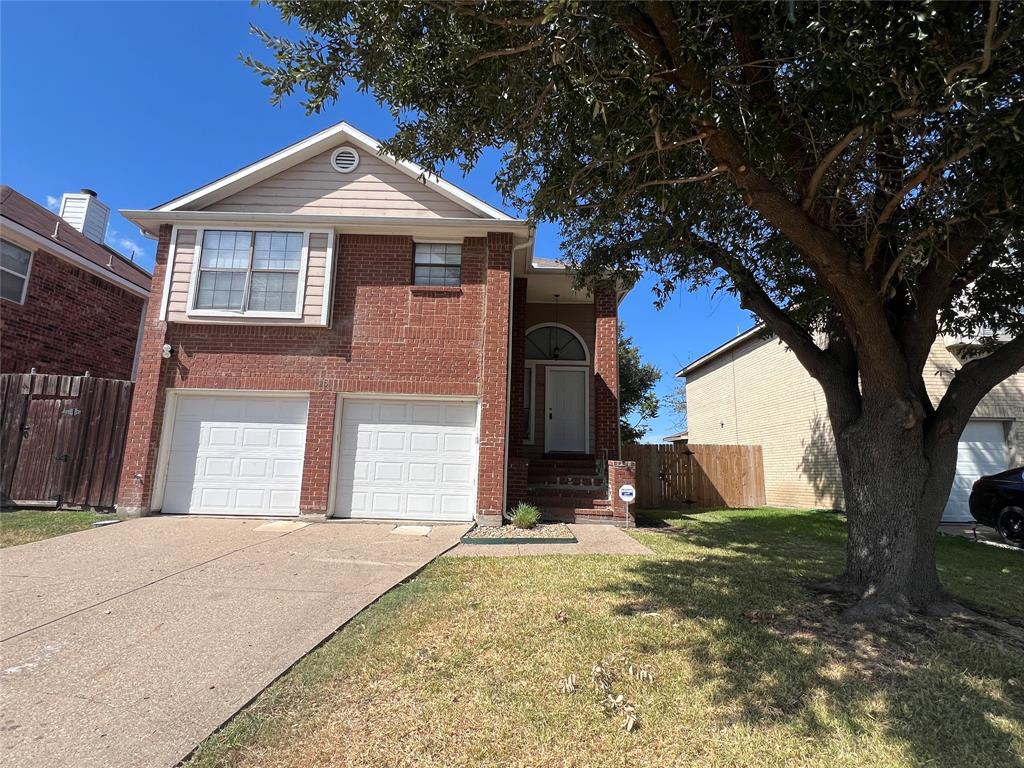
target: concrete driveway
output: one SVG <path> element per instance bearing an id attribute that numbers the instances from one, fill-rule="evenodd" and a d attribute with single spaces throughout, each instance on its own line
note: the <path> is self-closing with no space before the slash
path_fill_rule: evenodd
<path id="1" fill-rule="evenodd" d="M 456 543 L 469 526 L 432 526 L 428 536 L 399 535 L 390 524 L 321 523 L 308 525 L 250 520 L 169 517 L 134 520 L 0 551 L 0 766 L 171 766 L 297 660 L 372 601 Z"/>

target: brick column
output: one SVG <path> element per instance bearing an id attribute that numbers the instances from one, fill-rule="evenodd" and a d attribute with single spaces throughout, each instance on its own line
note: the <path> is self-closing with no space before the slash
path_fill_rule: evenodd
<path id="1" fill-rule="evenodd" d="M 596 289 L 594 297 L 595 317 L 594 371 L 595 381 L 595 454 L 598 460 L 615 460 L 619 458 L 619 399 L 617 345 L 617 294 L 612 286 L 601 286 Z"/>
<path id="2" fill-rule="evenodd" d="M 608 475 L 609 495 L 613 516 L 613 522 L 618 525 L 625 525 L 631 527 L 635 525 L 636 507 L 635 502 L 630 504 L 628 518 L 626 512 L 626 504 L 618 497 L 618 490 L 623 484 L 635 485 L 635 472 L 636 466 L 635 462 L 615 461 L 608 461 Z"/>
<path id="3" fill-rule="evenodd" d="M 482 525 L 501 525 L 504 506 L 505 486 L 509 359 L 509 320 L 510 308 L 512 235 L 505 233 L 489 233 L 487 239 L 487 258 L 485 276 L 486 295 L 480 381 L 481 408 L 477 505 L 477 522 Z"/>
<path id="4" fill-rule="evenodd" d="M 300 501 L 300 514 L 314 516 L 329 515 L 332 510 L 328 510 L 330 481 L 333 461 L 333 449 L 337 393 L 315 391 L 310 393 L 307 420 L 307 430 Z"/>
<path id="5" fill-rule="evenodd" d="M 177 361 L 174 357 L 165 361 L 162 356 L 162 347 L 166 340 L 167 323 L 159 319 L 164 281 L 171 238 L 172 227 L 168 224 L 160 227 L 152 283 L 152 289 L 143 328 L 143 336 L 134 386 L 130 418 L 118 488 L 117 511 L 124 516 L 137 516 L 149 514 L 165 398 L 165 375 Z"/>
<path id="6" fill-rule="evenodd" d="M 510 408 L 510 424 L 509 428 L 511 455 L 517 454 L 526 436 L 526 432 L 523 417 L 525 403 L 528 396 L 524 387 L 526 349 L 525 344 L 526 318 L 527 278 L 513 278 L 511 345 L 511 383 L 509 396 Z"/>

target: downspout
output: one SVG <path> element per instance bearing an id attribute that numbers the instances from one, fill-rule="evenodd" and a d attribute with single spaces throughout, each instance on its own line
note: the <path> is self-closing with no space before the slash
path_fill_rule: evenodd
<path id="1" fill-rule="evenodd" d="M 512 343 L 515 273 L 517 252 L 524 249 L 532 249 L 535 239 L 535 230 L 531 228 L 529 237 L 522 243 L 512 247 L 509 280 L 508 322 L 507 347 L 507 363 L 505 411 L 504 469 L 503 476 L 502 508 L 502 524 L 504 524 L 506 499 L 508 495 L 507 491 L 510 453 L 509 440 L 510 436 L 511 394 L 512 366 Z"/>

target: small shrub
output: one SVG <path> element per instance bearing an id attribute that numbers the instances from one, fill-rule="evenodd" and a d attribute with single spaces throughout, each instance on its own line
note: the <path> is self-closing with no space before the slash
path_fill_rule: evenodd
<path id="1" fill-rule="evenodd" d="M 514 527 L 522 529 L 532 529 L 537 525 L 540 515 L 538 508 L 533 505 L 524 502 L 520 502 L 512 509 L 510 517 L 511 522 Z"/>

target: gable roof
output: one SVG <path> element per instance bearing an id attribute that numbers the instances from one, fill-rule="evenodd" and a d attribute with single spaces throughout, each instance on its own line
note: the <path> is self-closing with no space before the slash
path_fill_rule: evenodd
<path id="1" fill-rule="evenodd" d="M 1 185 L 0 190 L 0 207 L 5 227 L 30 239 L 39 247 L 60 256 L 67 256 L 67 252 L 85 261 L 90 271 L 118 283 L 125 281 L 146 292 L 150 290 L 151 275 L 143 268 L 105 244 L 94 241 L 80 232 L 59 216 L 6 185 Z"/>
<path id="2" fill-rule="evenodd" d="M 376 156 L 477 216 L 492 220 L 515 221 L 513 217 L 411 162 L 397 159 L 383 153 L 380 142 L 343 121 L 335 125 L 218 179 L 152 209 L 158 212 L 174 212 L 201 209 L 344 142 L 349 142 Z"/>
<path id="3" fill-rule="evenodd" d="M 767 330 L 763 324 L 758 324 L 727 341 L 688 364 L 678 371 L 674 376 L 682 378 L 687 376 L 696 370 L 738 346 L 747 340 L 758 335 L 765 334 Z"/>

